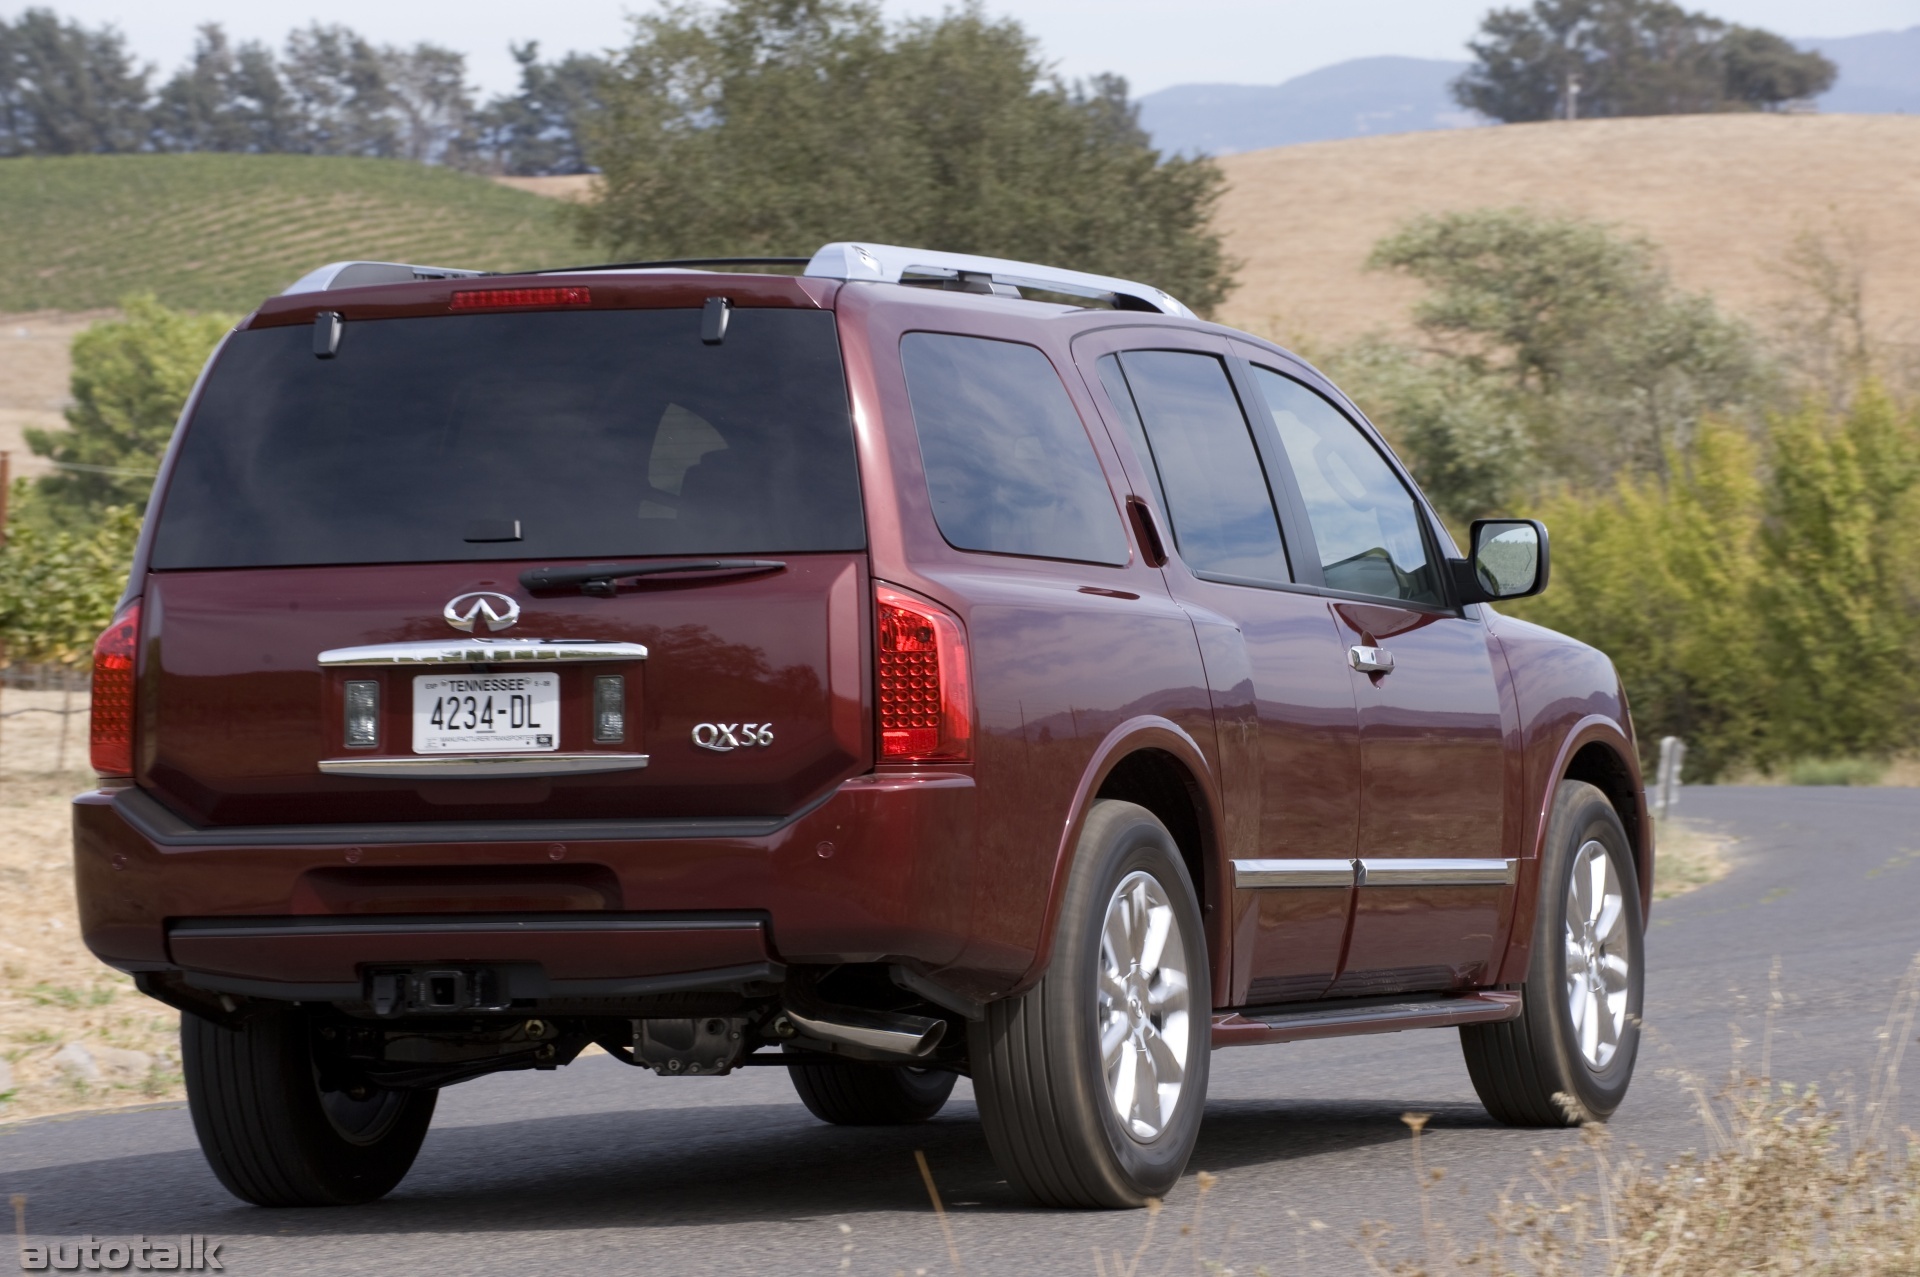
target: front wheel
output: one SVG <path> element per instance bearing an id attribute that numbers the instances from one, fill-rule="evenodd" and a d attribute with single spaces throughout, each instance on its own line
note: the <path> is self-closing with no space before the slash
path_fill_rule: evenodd
<path id="1" fill-rule="evenodd" d="M 1047 974 L 1026 993 L 989 1005 L 987 1017 L 969 1026 L 972 1081 L 990 1149 L 1008 1180 L 1048 1206 L 1130 1208 L 1165 1194 L 1178 1180 L 1197 1140 L 1209 1074 L 1211 986 L 1202 921 L 1190 876 L 1170 835 L 1154 814 L 1134 804 L 1109 800 L 1094 805 L 1079 840 Z"/>
<path id="2" fill-rule="evenodd" d="M 435 1090 L 397 1090 L 369 1086 L 340 1090 L 323 1090 L 315 1061 L 312 1018 L 299 1008 L 263 1012 L 231 1029 L 188 1013 L 181 1022 L 183 1068 L 191 1115 L 202 1150 L 219 1181 L 238 1198 L 260 1206 L 330 1206 L 366 1203 L 387 1194 L 407 1174 L 422 1144 L 438 1097 Z"/>
<path id="3" fill-rule="evenodd" d="M 1560 1126 L 1607 1120 L 1625 1097 L 1637 1055 L 1644 980 L 1643 927 L 1638 878 L 1623 824 L 1602 791 L 1586 783 L 1563 780 L 1555 797 L 1541 863 L 1541 885 L 1521 1018 L 1504 1023 L 1462 1027 L 1462 1045 L 1471 1079 L 1486 1108 L 1497 1120 L 1516 1126 Z"/>

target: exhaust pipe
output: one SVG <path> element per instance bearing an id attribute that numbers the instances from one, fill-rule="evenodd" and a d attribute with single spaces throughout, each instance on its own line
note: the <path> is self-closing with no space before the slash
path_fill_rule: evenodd
<path id="1" fill-rule="evenodd" d="M 838 1006 L 818 1006 L 810 1013 L 799 1011 L 788 1005 L 783 1008 L 785 1016 L 803 1036 L 827 1043 L 852 1047 L 889 1056 L 919 1059 L 930 1055 L 942 1040 L 947 1027 L 945 1020 L 905 1014 L 877 1012 Z"/>

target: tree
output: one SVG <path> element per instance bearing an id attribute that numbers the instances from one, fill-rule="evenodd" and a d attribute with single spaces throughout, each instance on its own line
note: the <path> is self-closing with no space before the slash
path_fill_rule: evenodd
<path id="1" fill-rule="evenodd" d="M 1670 458 L 1687 452 L 1692 431 L 1703 415 L 1746 405 L 1762 388 L 1763 376 L 1753 338 L 1743 325 L 1720 314 L 1709 299 L 1677 292 L 1649 243 L 1580 219 L 1497 209 L 1422 216 L 1376 245 L 1369 266 L 1404 271 L 1432 290 L 1415 308 L 1414 319 L 1434 343 L 1434 355 L 1504 379 L 1511 391 L 1510 408 L 1527 421 L 1537 458 L 1551 476 L 1604 488 L 1621 471 L 1667 476 Z"/>
<path id="2" fill-rule="evenodd" d="M 579 211 L 583 231 L 617 253 L 643 258 L 701 255 L 807 255 L 828 240 L 864 238 L 1051 262 L 1150 280 L 1205 313 L 1231 288 L 1229 263 L 1209 220 L 1225 179 L 1209 160 L 1162 159 L 1149 145 L 1122 80 L 1102 77 L 1083 89 L 1047 74 L 1030 37 L 1014 21 L 989 21 L 976 6 L 888 28 L 870 0 L 735 0 L 712 13 L 677 6 L 635 21 L 635 38 L 604 83 L 605 108 L 589 130 L 588 158 L 603 174 L 601 199 Z"/>
<path id="3" fill-rule="evenodd" d="M 133 297 L 123 304 L 127 317 L 95 325 L 75 339 L 68 428 L 60 431 L 27 430 L 27 440 L 34 453 L 51 459 L 60 471 L 37 482 L 30 491 L 24 516 L 71 528 L 89 527 L 101 511 L 118 505 L 144 509 L 158 464 L 193 385 L 210 352 L 233 323 L 233 317 L 173 312 L 150 297 Z"/>
<path id="4" fill-rule="evenodd" d="M 1739 764 L 1769 761 L 1776 753 L 1777 717 L 1769 708 L 1777 677 L 1754 602 L 1763 571 L 1759 541 L 1763 497 L 1755 449 L 1744 432 L 1721 424 L 1704 428 L 1678 478 L 1664 488 L 1646 477 L 1623 476 L 1611 490 L 1585 493 L 1562 487 L 1531 510 L 1550 527 L 1554 556 L 1554 585 L 1539 597 L 1501 606 L 1531 620 L 1561 630 L 1601 649 L 1611 657 L 1625 684 L 1640 740 L 1647 748 L 1668 734 L 1688 741 L 1688 773 L 1708 781 Z"/>
<path id="5" fill-rule="evenodd" d="M 296 149 L 300 141 L 295 104 L 271 49 L 255 41 L 233 46 L 219 23 L 202 25 L 191 62 L 161 88 L 153 113 L 155 145 L 161 150 L 269 153 Z"/>
<path id="6" fill-rule="evenodd" d="M 1535 0 L 1529 9 L 1497 9 L 1484 18 L 1479 39 L 1468 44 L 1477 61 L 1452 87 L 1461 105 L 1507 123 L 1579 117 L 1612 117 L 1781 108 L 1824 92 L 1835 80 L 1838 68 L 1817 52 L 1802 52 L 1772 33 L 1729 24 L 1663 0 Z"/>
<path id="7" fill-rule="evenodd" d="M 552 64 L 539 61 L 537 41 L 511 47 L 521 73 L 519 92 L 493 100 L 480 115 L 477 126 L 480 137 L 478 148 L 494 171 L 518 175 L 578 174 L 590 171 L 581 136 L 584 119 L 599 107 L 600 84 L 611 68 L 605 59 L 574 53 Z"/>
<path id="8" fill-rule="evenodd" d="M 1912 670 L 1920 641 L 1920 559 L 1920 413 L 1902 413 L 1886 394 L 1868 386 L 1840 418 L 1813 404 L 1773 422 L 1770 434 L 1770 478 L 1761 538 L 1767 570 L 1756 598 L 1778 677 L 1771 706 L 1786 755 L 1826 757 L 1887 752 L 1913 743 L 1915 701 L 1920 682 Z"/>
<path id="9" fill-rule="evenodd" d="M 139 150 L 146 143 L 149 70 L 136 66 L 119 33 L 111 28 L 90 31 L 75 22 L 62 22 L 51 9 L 28 9 L 11 25 L 0 19 L 0 156 L 105 153 Z"/>

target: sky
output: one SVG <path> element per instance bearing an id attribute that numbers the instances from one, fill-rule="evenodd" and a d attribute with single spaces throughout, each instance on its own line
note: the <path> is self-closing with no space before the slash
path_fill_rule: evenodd
<path id="1" fill-rule="evenodd" d="M 1127 77 L 1136 95 L 1183 83 L 1276 84 L 1299 74 L 1354 57 L 1385 55 L 1465 59 L 1464 43 L 1490 6 L 1489 0 L 1016 0 L 984 0 L 989 14 L 1015 16 L 1037 36 L 1045 53 L 1068 78 L 1111 70 Z M 485 95 L 511 90 L 517 78 L 507 44 L 536 39 L 547 56 L 571 49 L 600 50 L 622 43 L 628 13 L 652 10 L 648 0 L 329 0 L 325 6 L 281 0 L 37 0 L 38 4 L 90 25 L 110 23 L 121 30 L 136 53 L 169 73 L 189 56 L 198 24 L 217 20 L 235 37 L 279 44 L 288 30 L 318 20 L 343 23 L 382 43 L 436 42 L 467 53 L 471 77 Z M 1693 0 L 1685 6 L 1794 37 L 1850 35 L 1920 26 L 1920 0 Z M 933 16 L 948 6 L 946 0 L 882 0 L 893 16 Z M 16 16 L 25 4 L 0 0 L 0 15 Z"/>

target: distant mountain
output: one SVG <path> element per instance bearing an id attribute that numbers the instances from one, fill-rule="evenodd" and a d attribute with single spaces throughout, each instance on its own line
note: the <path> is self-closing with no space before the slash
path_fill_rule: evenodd
<path id="1" fill-rule="evenodd" d="M 1834 89 L 1818 100 L 1821 111 L 1832 113 L 1920 113 L 1920 25 L 1903 31 L 1875 33 L 1851 37 L 1804 39 L 1796 42 L 1803 48 L 1818 50 L 1836 63 L 1841 72 Z"/>
<path id="2" fill-rule="evenodd" d="M 1140 98 L 1141 120 L 1159 150 L 1169 153 L 1226 155 L 1304 142 L 1476 126 L 1486 122 L 1453 101 L 1448 85 L 1471 65 L 1466 62 L 1398 57 L 1370 57 L 1338 63 L 1273 86 L 1193 84 L 1170 87 Z M 1820 50 L 1841 68 L 1835 88 L 1817 101 L 1825 113 L 1920 114 L 1920 26 L 1903 31 L 1796 41 L 1803 48 Z"/>
<path id="3" fill-rule="evenodd" d="M 1175 86 L 1141 97 L 1141 122 L 1162 152 L 1222 155 L 1311 141 L 1471 126 L 1482 121 L 1453 102 L 1447 85 L 1470 65 L 1465 62 L 1399 57 L 1369 57 L 1342 62 L 1272 86 L 1201 84 Z"/>

